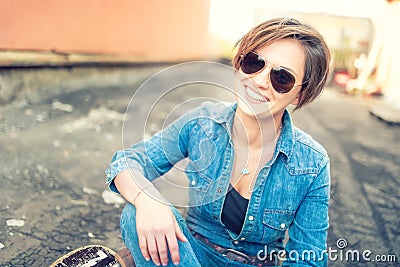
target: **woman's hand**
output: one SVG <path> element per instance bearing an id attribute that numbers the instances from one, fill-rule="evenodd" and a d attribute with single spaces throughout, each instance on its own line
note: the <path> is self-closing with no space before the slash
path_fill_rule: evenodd
<path id="1" fill-rule="evenodd" d="M 131 172 L 125 170 L 115 177 L 114 182 L 118 190 L 125 199 L 136 207 L 136 227 L 141 252 L 146 260 L 152 259 L 155 265 L 168 265 L 168 251 L 170 252 L 171 258 L 174 264 L 178 264 L 180 260 L 179 250 L 177 238 L 184 243 L 188 241 L 182 232 L 170 207 L 160 200 L 164 200 L 162 196 L 158 191 L 139 171 L 132 169 Z"/>
<path id="2" fill-rule="evenodd" d="M 171 209 L 168 205 L 164 204 L 148 195 L 144 192 L 142 192 L 135 201 L 136 211 L 136 223 L 140 249 L 143 255 L 146 260 L 152 260 L 158 267 L 161 263 L 164 266 L 168 265 L 168 249 L 172 260 L 175 265 L 179 264 L 180 258 L 177 238 L 184 243 L 188 241 L 181 230 Z"/>

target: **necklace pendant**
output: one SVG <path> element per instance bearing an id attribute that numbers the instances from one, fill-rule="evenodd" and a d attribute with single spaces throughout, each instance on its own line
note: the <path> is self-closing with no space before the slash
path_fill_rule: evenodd
<path id="1" fill-rule="evenodd" d="M 241 174 L 246 175 L 247 175 L 251 172 L 246 168 L 244 168 L 241 170 Z"/>

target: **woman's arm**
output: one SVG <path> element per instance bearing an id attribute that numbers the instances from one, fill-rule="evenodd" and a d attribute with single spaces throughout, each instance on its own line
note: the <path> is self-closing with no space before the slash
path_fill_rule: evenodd
<path id="1" fill-rule="evenodd" d="M 179 263 L 179 251 L 177 239 L 181 241 L 187 241 L 180 229 L 169 205 L 153 185 L 151 181 L 162 175 L 172 168 L 173 165 L 187 156 L 187 150 L 191 120 L 189 120 L 193 114 L 189 113 L 181 117 L 162 131 L 158 133 L 148 140 L 140 142 L 127 149 L 122 150 L 117 152 L 114 156 L 111 163 L 106 171 L 107 177 L 107 181 L 112 191 L 119 193 L 129 202 L 136 206 L 136 223 L 140 249 L 144 257 L 148 260 L 151 258 L 156 265 L 166 265 L 168 262 L 168 251 L 170 251 L 172 262 Z"/>
<path id="2" fill-rule="evenodd" d="M 168 265 L 168 249 L 170 252 L 171 258 L 174 264 L 178 264 L 180 260 L 178 243 L 177 239 L 183 242 L 187 241 L 178 224 L 170 208 L 166 203 L 161 195 L 155 187 L 137 170 L 125 170 L 114 179 L 114 184 L 122 196 L 129 202 L 136 206 L 136 229 L 139 241 L 139 246 L 143 256 L 147 260 L 151 259 L 157 265 Z M 140 180 L 140 185 L 136 182 Z"/>
<path id="3" fill-rule="evenodd" d="M 143 188 L 146 184 L 146 180 L 152 181 L 166 173 L 178 162 L 188 155 L 187 147 L 188 147 L 190 127 L 193 122 L 190 118 L 195 115 L 190 113 L 184 115 L 160 132 L 156 134 L 149 140 L 139 142 L 130 147 L 116 152 L 106 170 L 106 174 L 107 178 L 106 182 L 112 191 L 119 193 L 114 184 L 114 180 L 118 174 L 128 169 L 137 171 L 137 175 L 133 175 L 132 179 Z"/>

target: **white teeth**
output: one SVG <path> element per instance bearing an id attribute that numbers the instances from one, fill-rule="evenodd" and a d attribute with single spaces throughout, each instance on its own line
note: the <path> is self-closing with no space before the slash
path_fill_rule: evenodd
<path id="1" fill-rule="evenodd" d="M 266 99 L 261 95 L 255 92 L 247 87 L 246 86 L 246 90 L 247 94 L 252 100 L 262 102 L 266 102 Z"/>

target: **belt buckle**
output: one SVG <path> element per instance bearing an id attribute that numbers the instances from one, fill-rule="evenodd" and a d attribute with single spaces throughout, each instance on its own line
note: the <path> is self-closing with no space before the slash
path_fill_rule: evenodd
<path id="1" fill-rule="evenodd" d="M 228 248 L 230 249 L 226 249 L 222 255 L 231 260 L 232 260 L 239 262 L 244 263 L 246 264 L 251 262 L 251 260 L 249 256 L 239 251 L 232 249 Z M 239 257 L 243 260 L 241 260 L 237 257 Z"/>

